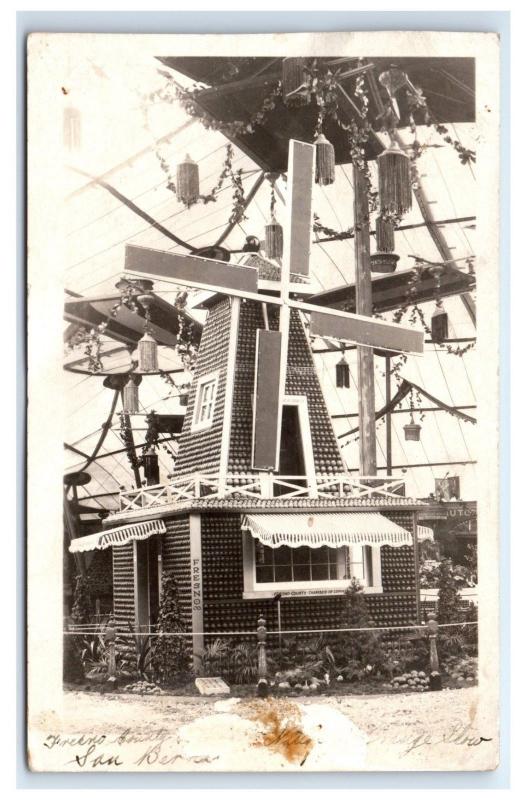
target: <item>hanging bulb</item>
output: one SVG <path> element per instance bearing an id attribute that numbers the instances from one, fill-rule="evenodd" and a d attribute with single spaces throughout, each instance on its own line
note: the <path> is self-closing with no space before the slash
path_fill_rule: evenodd
<path id="1" fill-rule="evenodd" d="M 184 161 L 177 165 L 177 169 L 176 190 L 178 199 L 187 206 L 196 203 L 199 198 L 199 167 L 187 154 Z"/>
<path id="2" fill-rule="evenodd" d="M 316 154 L 316 159 L 315 182 L 321 185 L 329 185 L 335 182 L 335 153 L 334 146 L 327 139 L 323 133 L 320 133 L 315 140 Z"/>
<path id="3" fill-rule="evenodd" d="M 138 387 L 141 381 L 141 376 L 137 375 L 131 375 L 123 390 L 123 409 L 125 413 L 131 414 L 135 414 L 139 413 L 139 392 Z"/>
<path id="4" fill-rule="evenodd" d="M 336 386 L 339 388 L 349 388 L 350 384 L 350 372 L 348 363 L 345 358 L 344 351 L 342 351 L 342 356 L 339 362 L 337 363 L 335 368 L 336 372 Z"/>
<path id="5" fill-rule="evenodd" d="M 287 57 L 282 60 L 282 91 L 284 102 L 289 107 L 295 107 L 309 104 L 310 100 L 308 93 L 303 91 L 306 87 L 305 60 L 304 58 Z"/>
<path id="6" fill-rule="evenodd" d="M 436 343 L 441 343 L 448 338 L 448 315 L 445 310 L 442 301 L 438 299 L 435 310 L 431 318 L 431 340 Z"/>
<path id="7" fill-rule="evenodd" d="M 394 250 L 394 227 L 391 219 L 380 214 L 376 219 L 375 227 L 376 237 L 377 251 L 384 253 L 392 253 Z"/>
<path id="8" fill-rule="evenodd" d="M 412 187 L 409 157 L 399 147 L 397 143 L 393 141 L 393 145 L 378 156 L 379 192 L 381 212 L 400 218 L 412 208 Z"/>

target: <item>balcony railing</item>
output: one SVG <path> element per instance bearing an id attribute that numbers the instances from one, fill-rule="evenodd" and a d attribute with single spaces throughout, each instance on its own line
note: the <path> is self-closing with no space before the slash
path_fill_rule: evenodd
<path id="1" fill-rule="evenodd" d="M 204 499 L 228 499 L 235 498 L 270 499 L 277 498 L 288 500 L 301 498 L 318 499 L 385 497 L 394 498 L 398 495 L 404 496 L 404 480 L 391 477 L 352 477 L 346 474 L 334 475 L 317 475 L 312 479 L 301 476 L 283 476 L 267 473 L 245 474 L 227 474 L 224 479 L 216 474 L 193 473 L 187 476 L 177 478 L 167 484 L 152 485 L 133 490 L 125 490 L 120 493 L 120 513 L 155 509 L 165 506 L 184 506 L 195 500 Z"/>

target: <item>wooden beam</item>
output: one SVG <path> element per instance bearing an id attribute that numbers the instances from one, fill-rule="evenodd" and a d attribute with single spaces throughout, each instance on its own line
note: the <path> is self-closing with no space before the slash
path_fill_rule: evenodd
<path id="1" fill-rule="evenodd" d="M 370 223 L 367 178 L 353 161 L 354 193 L 355 259 L 356 315 L 371 317 L 373 312 L 372 307 L 372 292 L 370 250 Z M 376 456 L 375 394 L 374 377 L 374 354 L 372 348 L 361 346 L 357 349 L 358 363 L 358 398 L 360 435 L 359 440 L 359 462 L 362 475 L 376 475 Z M 384 339 L 385 346 L 391 346 L 387 335 Z M 375 345 L 375 339 L 371 336 L 371 344 Z"/>

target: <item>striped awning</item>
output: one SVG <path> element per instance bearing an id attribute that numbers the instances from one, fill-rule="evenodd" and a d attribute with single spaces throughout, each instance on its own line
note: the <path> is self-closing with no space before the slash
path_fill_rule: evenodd
<path id="1" fill-rule="evenodd" d="M 70 553 L 80 552 L 84 552 L 96 549 L 105 549 L 112 546 L 121 546 L 133 540 L 144 540 L 155 534 L 165 533 L 166 529 L 165 522 L 161 519 L 157 519 L 119 527 L 78 538 L 72 540 L 69 549 Z"/>
<path id="2" fill-rule="evenodd" d="M 338 548 L 343 546 L 366 545 L 379 547 L 386 545 L 394 547 L 405 545 L 412 545 L 412 536 L 407 530 L 381 514 L 376 512 L 343 512 L 345 513 L 297 514 L 254 514 L 244 515 L 241 528 L 265 545 L 272 548 L 287 546 L 294 548 L 305 546 L 315 548 L 323 546 Z"/>
<path id="3" fill-rule="evenodd" d="M 418 541 L 430 540 L 434 542 L 434 533 L 432 528 L 422 525 L 418 525 L 417 527 Z"/>

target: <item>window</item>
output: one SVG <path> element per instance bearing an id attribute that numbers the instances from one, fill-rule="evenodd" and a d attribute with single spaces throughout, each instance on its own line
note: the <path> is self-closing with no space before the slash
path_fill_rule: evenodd
<path id="1" fill-rule="evenodd" d="M 217 392 L 218 378 L 217 372 L 202 378 L 199 381 L 196 398 L 194 406 L 194 412 L 192 426 L 192 431 L 200 430 L 211 427 L 213 420 Z"/>
<path id="2" fill-rule="evenodd" d="M 277 583 L 344 580 L 349 578 L 348 548 L 332 548 L 325 546 L 317 548 L 306 547 L 292 548 L 285 546 L 277 548 L 270 548 L 257 542 L 255 550 L 256 572 L 256 583 Z"/>
<path id="3" fill-rule="evenodd" d="M 380 552 L 380 547 L 355 545 L 351 546 L 335 547 L 324 546 L 313 548 L 306 546 L 295 548 L 284 546 L 274 548 L 264 545 L 252 536 L 249 532 L 245 532 L 243 542 L 244 598 L 251 599 L 267 593 L 269 595 L 279 591 L 291 593 L 302 591 L 307 594 L 341 593 L 346 590 L 352 578 L 356 578 L 368 593 L 377 593 L 382 591 Z"/>

